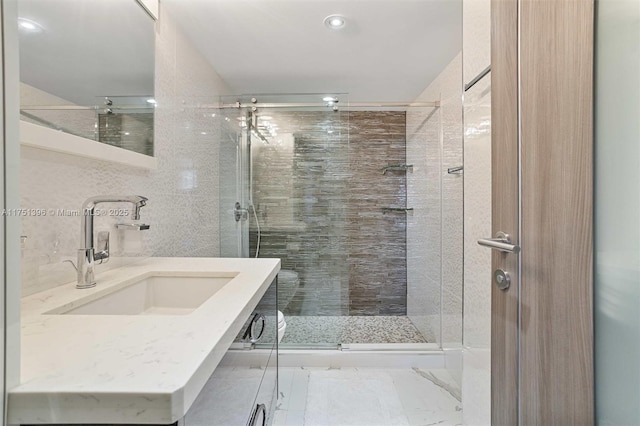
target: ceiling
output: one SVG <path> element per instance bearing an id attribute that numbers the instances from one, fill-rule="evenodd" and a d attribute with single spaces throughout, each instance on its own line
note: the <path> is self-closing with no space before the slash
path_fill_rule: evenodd
<path id="1" fill-rule="evenodd" d="M 348 93 L 350 102 L 402 102 L 415 100 L 462 48 L 462 0 L 163 0 L 163 4 L 170 10 L 184 30 L 234 92 L 240 94 L 285 93 Z M 330 30 L 323 25 L 324 18 L 333 14 L 340 14 L 347 18 L 347 25 L 339 30 Z"/>

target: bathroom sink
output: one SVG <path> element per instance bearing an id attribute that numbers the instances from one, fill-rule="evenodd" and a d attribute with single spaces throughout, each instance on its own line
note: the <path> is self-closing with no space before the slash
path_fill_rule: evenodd
<path id="1" fill-rule="evenodd" d="M 228 273 L 223 276 L 205 276 L 207 277 L 152 275 L 132 283 L 100 297 L 83 303 L 79 306 L 65 309 L 59 308 L 49 312 L 49 314 L 94 315 L 185 315 L 194 311 L 221 289 L 235 277 L 238 273 Z"/>

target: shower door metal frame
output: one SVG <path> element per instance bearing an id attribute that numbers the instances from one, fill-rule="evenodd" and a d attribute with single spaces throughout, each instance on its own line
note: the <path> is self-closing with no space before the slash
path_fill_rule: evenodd
<path id="1" fill-rule="evenodd" d="M 249 206 L 251 194 L 251 176 L 250 172 L 251 154 L 251 137 L 249 133 L 248 127 L 242 128 L 238 138 L 236 168 L 236 177 L 237 203 L 239 203 L 242 214 L 238 226 L 238 257 L 247 258 L 250 256 L 249 249 L 249 225 L 250 223 Z M 250 112 L 246 114 L 250 117 Z"/>

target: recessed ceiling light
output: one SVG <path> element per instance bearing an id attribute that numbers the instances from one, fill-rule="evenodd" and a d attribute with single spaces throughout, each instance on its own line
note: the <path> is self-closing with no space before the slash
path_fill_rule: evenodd
<path id="1" fill-rule="evenodd" d="M 19 29 L 25 32 L 34 33 L 38 33 L 43 31 L 44 29 L 41 25 L 34 21 L 28 19 L 22 18 L 18 18 L 18 25 Z"/>
<path id="2" fill-rule="evenodd" d="M 326 96 L 321 99 L 325 102 L 337 102 L 338 100 L 338 98 L 334 96 Z"/>
<path id="3" fill-rule="evenodd" d="M 328 16 L 324 19 L 324 23 L 327 28 L 334 29 L 340 29 L 344 27 L 346 23 L 346 21 L 344 17 L 340 15 L 334 14 L 336 15 L 332 15 Z"/>
<path id="4" fill-rule="evenodd" d="M 155 105 L 157 103 L 155 99 L 147 99 L 146 101 L 147 103 Z"/>

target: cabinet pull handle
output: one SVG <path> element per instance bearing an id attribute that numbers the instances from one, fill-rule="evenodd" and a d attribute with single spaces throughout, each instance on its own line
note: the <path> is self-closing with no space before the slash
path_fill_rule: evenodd
<path id="1" fill-rule="evenodd" d="M 265 315 L 261 314 L 256 314 L 252 323 L 250 331 L 250 339 L 251 343 L 256 343 L 260 340 L 264 333 L 266 324 L 266 320 Z M 259 333 L 257 333 L 258 328 L 257 327 L 258 322 L 260 325 Z"/>
<path id="2" fill-rule="evenodd" d="M 266 426 L 267 424 L 267 412 L 265 404 L 257 404 L 254 410 L 253 411 L 248 423 L 248 426 L 255 426 L 258 424 L 257 422 L 260 414 L 262 414 L 262 421 L 260 425 L 261 426 Z"/>
<path id="3" fill-rule="evenodd" d="M 266 319 L 264 315 L 260 313 L 256 313 L 251 320 L 250 325 L 248 326 L 243 338 L 246 342 L 247 340 L 251 343 L 257 343 L 261 338 L 265 330 L 266 323 Z M 258 330 L 258 324 L 260 324 L 260 328 Z"/>

